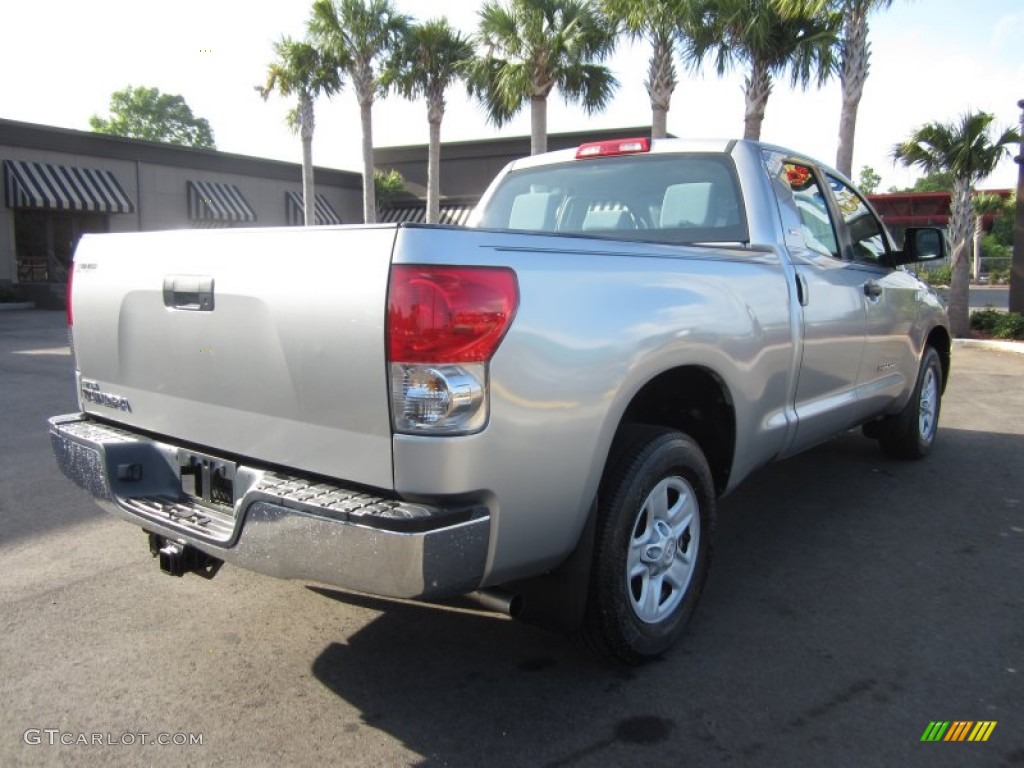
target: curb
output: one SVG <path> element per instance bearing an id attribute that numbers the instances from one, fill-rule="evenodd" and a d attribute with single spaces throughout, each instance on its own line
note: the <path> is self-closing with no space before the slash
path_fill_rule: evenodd
<path id="1" fill-rule="evenodd" d="M 985 340 L 979 339 L 954 339 L 953 342 L 954 347 L 984 349 L 1021 354 L 1024 354 L 1024 342 L 1016 341 Z"/>
<path id="2" fill-rule="evenodd" d="M 35 309 L 35 302 L 0 302 L 0 312 L 5 311 L 26 310 Z"/>

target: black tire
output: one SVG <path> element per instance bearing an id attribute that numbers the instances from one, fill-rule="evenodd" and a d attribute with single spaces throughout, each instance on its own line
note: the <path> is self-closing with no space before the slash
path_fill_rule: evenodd
<path id="1" fill-rule="evenodd" d="M 710 469 L 697 443 L 683 433 L 658 427 L 626 425 L 615 442 L 599 492 L 597 526 L 591 583 L 581 640 L 592 649 L 633 665 L 658 657 L 670 647 L 683 632 L 701 594 L 709 568 L 715 520 L 716 497 Z M 664 511 L 656 504 L 663 500 Z"/>
<path id="2" fill-rule="evenodd" d="M 912 396 L 902 411 L 884 422 L 880 431 L 880 444 L 883 451 L 888 456 L 901 459 L 918 459 L 927 455 L 932 449 L 937 433 L 943 387 L 943 371 L 939 355 L 933 347 L 926 347 Z"/>

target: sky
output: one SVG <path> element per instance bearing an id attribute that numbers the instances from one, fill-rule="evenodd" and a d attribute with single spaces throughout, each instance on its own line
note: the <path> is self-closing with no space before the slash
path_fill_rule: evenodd
<path id="1" fill-rule="evenodd" d="M 303 36 L 312 0 L 279 0 L 263 3 L 239 0 L 176 0 L 172 4 L 121 0 L 10 2 L 0 6 L 5 71 L 0 80 L 0 117 L 88 131 L 90 114 L 108 115 L 110 94 L 129 85 L 159 88 L 162 92 L 182 95 L 195 114 L 210 121 L 219 150 L 300 163 L 302 146 L 284 122 L 292 101 L 273 95 L 265 103 L 256 91 L 273 57 L 272 43 L 283 35 Z M 855 178 L 863 165 L 871 166 L 882 178 L 881 189 L 909 186 L 920 173 L 893 165 L 890 148 L 924 123 L 953 121 L 969 109 L 994 113 L 999 129 L 1017 126 L 1021 113 L 1015 103 L 1024 97 L 1024 4 L 1019 0 L 895 0 L 889 9 L 876 12 L 870 19 L 871 71 L 860 107 L 853 165 Z M 830 165 L 835 163 L 840 102 L 838 78 L 822 89 L 792 90 L 786 80 L 778 82 L 768 105 L 761 138 L 806 153 Z M 719 78 L 711 68 L 704 72 L 681 71 L 668 120 L 668 132 L 686 138 L 742 136 L 743 124 L 742 71 Z M 650 105 L 643 83 L 649 52 L 647 43 L 621 43 L 608 64 L 621 84 L 607 110 L 590 116 L 553 93 L 549 106 L 549 133 L 650 125 Z M 313 153 L 316 166 L 361 170 L 358 108 L 351 87 L 331 99 L 318 99 Z M 482 109 L 458 86 L 450 90 L 441 140 L 456 141 L 529 135 L 529 108 L 500 130 L 489 124 Z M 390 96 L 374 106 L 374 144 L 379 147 L 425 144 L 428 139 L 425 104 Z M 477 0 L 395 0 L 400 10 L 420 20 L 442 16 L 467 33 L 476 29 Z M 1018 167 L 1007 158 L 982 188 L 1016 187 Z"/>

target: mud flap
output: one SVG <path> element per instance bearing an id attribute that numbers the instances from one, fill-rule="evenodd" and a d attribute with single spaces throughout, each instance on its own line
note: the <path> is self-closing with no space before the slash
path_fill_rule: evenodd
<path id="1" fill-rule="evenodd" d="M 564 633 L 571 633 L 580 629 L 584 619 L 593 561 L 593 554 L 597 514 L 597 503 L 595 498 L 576 548 L 559 567 L 542 575 L 504 585 L 505 589 L 520 596 L 522 608 L 515 619 L 549 630 Z"/>

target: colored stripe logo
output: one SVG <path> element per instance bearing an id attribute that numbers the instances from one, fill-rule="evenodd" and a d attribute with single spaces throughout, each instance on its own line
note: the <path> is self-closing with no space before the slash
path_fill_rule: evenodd
<path id="1" fill-rule="evenodd" d="M 978 742 L 988 741 L 998 721 L 931 721 L 921 737 L 921 742 L 936 742 L 940 741 L 953 742 L 961 742 L 965 741 Z"/>

